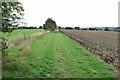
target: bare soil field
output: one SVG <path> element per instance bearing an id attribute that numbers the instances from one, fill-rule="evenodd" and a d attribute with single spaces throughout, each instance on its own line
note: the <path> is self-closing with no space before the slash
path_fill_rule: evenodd
<path id="1" fill-rule="evenodd" d="M 81 30 L 60 30 L 61 32 L 73 39 L 79 43 L 93 53 L 102 59 L 109 64 L 112 65 L 117 69 L 118 65 L 118 32 L 106 31 L 97 31 Z"/>

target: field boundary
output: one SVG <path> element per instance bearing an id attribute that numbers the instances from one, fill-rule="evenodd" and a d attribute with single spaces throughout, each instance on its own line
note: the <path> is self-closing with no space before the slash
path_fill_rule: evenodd
<path id="1" fill-rule="evenodd" d="M 39 32 L 37 33 L 36 33 L 32 35 L 26 36 L 22 38 L 9 41 L 8 42 L 8 46 L 9 48 L 13 46 L 19 45 L 29 41 L 29 42 L 34 40 L 38 38 L 43 36 L 44 35 L 48 33 L 46 32 Z"/>
<path id="2" fill-rule="evenodd" d="M 114 66 L 116 73 L 117 73 L 118 69 L 118 65 L 117 61 L 118 63 L 118 58 L 117 54 L 118 50 L 114 51 L 116 52 L 116 56 L 115 54 L 113 55 L 109 55 L 105 53 L 107 52 L 103 52 L 102 49 L 98 48 L 100 47 L 95 47 L 93 50 L 93 47 L 92 47 L 84 41 L 84 39 L 82 36 L 80 39 L 72 35 L 68 34 L 61 30 L 59 31 L 64 34 L 70 38 L 74 40 L 82 46 L 86 48 L 88 50 L 93 53 L 99 58 L 103 60 L 108 64 Z M 89 41 L 88 39 L 87 41 Z M 96 43 L 96 45 L 97 45 L 97 44 Z"/>

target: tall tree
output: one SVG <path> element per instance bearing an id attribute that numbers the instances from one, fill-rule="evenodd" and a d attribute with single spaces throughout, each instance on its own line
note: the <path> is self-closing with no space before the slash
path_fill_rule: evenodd
<path id="1" fill-rule="evenodd" d="M 43 26 L 45 30 L 54 31 L 57 27 L 57 25 L 55 21 L 53 20 L 51 19 L 53 18 L 49 18 L 45 21 L 45 25 L 44 23 Z"/>
<path id="2" fill-rule="evenodd" d="M 20 25 L 20 21 L 23 17 L 24 13 L 23 14 L 24 10 L 22 4 L 19 2 L 9 2 L 5 1 L 0 3 L 1 5 L 1 10 L 2 18 L 0 22 L 1 22 L 2 26 L 2 32 L 4 33 L 6 32 L 11 33 L 17 26 L 18 28 L 19 23 Z M 2 50 L 3 56 L 4 58 L 7 54 L 7 52 L 8 44 L 7 46 L 8 41 L 6 36 L 2 36 Z"/>
<path id="3" fill-rule="evenodd" d="M 24 10 L 22 4 L 19 2 L 3 2 L 1 3 L 2 7 L 1 5 L 2 17 L 2 32 L 9 32 L 9 33 L 13 31 L 17 26 L 18 28 L 19 23 L 20 25 L 20 21 L 23 17 L 24 13 L 23 14 Z"/>

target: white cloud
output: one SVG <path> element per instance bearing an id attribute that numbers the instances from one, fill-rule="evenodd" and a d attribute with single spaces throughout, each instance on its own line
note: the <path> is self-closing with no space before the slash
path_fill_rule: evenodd
<path id="1" fill-rule="evenodd" d="M 51 17 L 52 18 L 56 21 L 59 26 L 81 26 L 85 27 L 90 26 L 118 26 L 118 1 L 120 0 L 28 0 L 19 0 L 22 2 L 25 9 L 25 16 L 24 16 L 29 25 L 34 25 L 39 26 L 43 24 L 47 18 Z"/>

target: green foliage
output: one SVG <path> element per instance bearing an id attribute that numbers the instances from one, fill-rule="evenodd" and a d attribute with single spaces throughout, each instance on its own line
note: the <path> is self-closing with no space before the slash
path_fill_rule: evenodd
<path id="1" fill-rule="evenodd" d="M 9 33 L 13 31 L 16 26 L 17 28 L 20 23 L 20 21 L 23 17 L 24 13 L 23 12 L 24 10 L 22 4 L 19 2 L 2 2 L 1 5 L 2 5 L 1 9 L 2 13 L 2 32 L 9 32 Z"/>
<path id="2" fill-rule="evenodd" d="M 18 26 L 20 23 L 20 21 L 23 17 L 24 13 L 23 12 L 24 10 L 22 4 L 19 2 L 5 2 L 7 1 L 3 2 L 0 3 L 1 5 L 2 20 L 1 21 L 2 27 L 2 31 L 3 33 L 7 32 L 10 33 L 6 36 L 2 36 L 2 51 L 3 55 L 2 53 L 3 56 L 7 56 L 8 41 L 7 38 L 13 30 L 17 27 L 18 27 Z"/>
<path id="3" fill-rule="evenodd" d="M 46 30 L 53 31 L 57 28 L 56 22 L 53 20 L 51 19 L 53 18 L 48 18 L 45 22 L 45 24 L 43 24 L 43 28 Z"/>
<path id="4" fill-rule="evenodd" d="M 8 39 L 6 37 L 2 37 L 2 51 L 3 55 L 2 53 L 3 58 L 8 55 L 7 51 L 8 45 Z"/>

